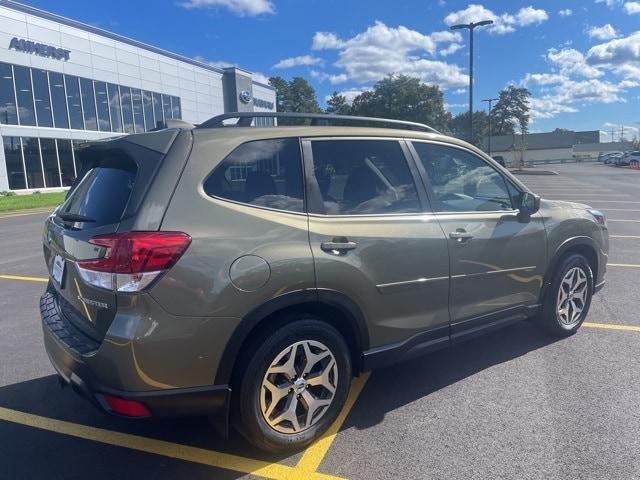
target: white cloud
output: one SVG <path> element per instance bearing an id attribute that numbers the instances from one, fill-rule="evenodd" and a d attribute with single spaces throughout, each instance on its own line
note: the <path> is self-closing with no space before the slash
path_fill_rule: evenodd
<path id="1" fill-rule="evenodd" d="M 631 15 L 640 13 L 640 2 L 636 1 L 629 1 L 624 4 L 624 9 L 627 14 Z"/>
<path id="2" fill-rule="evenodd" d="M 463 45 L 458 43 L 451 43 L 449 46 L 443 49 L 438 52 L 441 56 L 447 56 L 454 53 L 459 50 L 463 48 Z"/>
<path id="3" fill-rule="evenodd" d="M 622 0 L 595 0 L 595 3 L 602 3 L 609 7 L 610 8 L 612 8 L 622 2 Z"/>
<path id="4" fill-rule="evenodd" d="M 269 0 L 187 0 L 178 4 L 186 9 L 207 8 L 212 8 L 219 7 L 226 8 L 240 16 L 256 16 L 264 14 L 272 14 L 276 12 L 273 3 Z"/>
<path id="5" fill-rule="evenodd" d="M 451 93 L 458 95 L 464 94 L 467 93 L 467 89 L 465 88 L 457 88 Z"/>
<path id="6" fill-rule="evenodd" d="M 573 13 L 572 9 L 566 8 L 567 9 L 562 9 L 558 11 L 558 14 L 563 17 L 567 17 L 572 15 Z"/>
<path id="7" fill-rule="evenodd" d="M 464 86 L 468 83 L 468 76 L 456 65 L 428 58 L 443 52 L 450 53 L 457 48 L 450 45 L 461 43 L 462 37 L 458 32 L 441 31 L 426 35 L 402 26 L 390 27 L 379 21 L 362 32 L 349 39 L 340 39 L 332 32 L 318 32 L 314 36 L 312 49 L 339 49 L 337 60 L 334 65 L 344 71 L 334 81 L 352 80 L 358 83 L 376 82 L 388 74 L 401 73 L 420 78 L 423 82 L 438 85 L 443 88 Z"/>
<path id="8" fill-rule="evenodd" d="M 332 49 L 336 49 L 341 48 L 345 43 L 337 37 L 335 33 L 329 32 L 315 32 L 312 42 L 312 49 L 315 50 Z"/>
<path id="9" fill-rule="evenodd" d="M 606 24 L 600 27 L 590 27 L 587 31 L 588 36 L 591 38 L 595 38 L 601 40 L 608 40 L 619 37 L 618 33 L 615 29 L 611 24 Z"/>
<path id="10" fill-rule="evenodd" d="M 559 50 L 554 48 L 550 48 L 547 53 L 547 60 L 560 68 L 560 73 L 566 76 L 569 76 L 574 74 L 589 78 L 597 77 L 602 75 L 602 72 L 596 68 L 588 64 L 583 54 L 578 50 L 571 48 L 563 48 Z"/>
<path id="11" fill-rule="evenodd" d="M 640 30 L 628 36 L 612 40 L 602 44 L 596 45 L 589 49 L 586 56 L 586 61 L 591 65 L 612 69 L 617 73 L 625 77 L 635 79 L 640 78 Z"/>
<path id="12" fill-rule="evenodd" d="M 550 85 L 559 83 L 563 82 L 567 78 L 560 74 L 548 73 L 527 73 L 522 83 L 525 85 L 533 84 L 534 85 Z"/>
<path id="13" fill-rule="evenodd" d="M 278 69 L 285 69 L 292 68 L 298 66 L 303 66 L 320 65 L 324 61 L 320 58 L 309 55 L 299 56 L 286 58 L 281 60 L 271 68 Z"/>
<path id="14" fill-rule="evenodd" d="M 456 24 L 464 24 L 486 20 L 491 20 L 495 23 L 487 27 L 489 32 L 500 35 L 512 32 L 518 27 L 541 23 L 545 21 L 549 18 L 547 12 L 542 9 L 537 9 L 531 6 L 524 7 L 514 14 L 504 13 L 498 15 L 491 10 L 479 4 L 470 4 L 464 9 L 449 13 L 444 19 L 444 23 L 450 26 Z"/>
<path id="15" fill-rule="evenodd" d="M 309 75 L 313 78 L 317 79 L 321 82 L 325 81 L 329 81 L 330 84 L 335 85 L 346 82 L 348 79 L 347 75 L 343 73 L 334 75 L 335 74 L 329 74 L 315 70 L 311 70 Z"/>
<path id="16" fill-rule="evenodd" d="M 626 101 L 621 95 L 625 89 L 623 85 L 597 79 L 590 79 L 577 81 L 565 79 L 552 88 L 551 93 L 531 99 L 531 110 L 532 118 L 551 118 L 560 113 L 577 112 L 576 105 L 582 105 L 602 103 L 607 104 Z"/>

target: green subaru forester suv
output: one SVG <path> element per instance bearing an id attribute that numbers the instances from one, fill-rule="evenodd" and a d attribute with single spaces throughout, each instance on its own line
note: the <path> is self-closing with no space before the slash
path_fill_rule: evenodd
<path id="1" fill-rule="evenodd" d="M 419 124 L 381 119 L 315 115 L 236 113 L 215 117 L 198 126 L 179 124 L 158 131 L 85 144 L 78 153 L 83 167 L 65 202 L 46 219 L 42 242 L 51 277 L 40 304 L 46 350 L 61 379 L 105 411 L 121 416 L 207 415 L 225 433 L 229 423 L 260 449 L 275 451 L 297 450 L 309 444 L 332 424 L 344 403 L 353 377 L 368 370 L 441 348 L 515 321 L 530 319 L 555 336 L 573 335 L 585 319 L 593 294 L 603 286 L 609 245 L 604 214 L 580 204 L 542 200 L 478 148 Z"/>

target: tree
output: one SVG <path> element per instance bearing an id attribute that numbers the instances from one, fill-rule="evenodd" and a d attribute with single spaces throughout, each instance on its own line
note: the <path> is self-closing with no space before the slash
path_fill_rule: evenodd
<path id="1" fill-rule="evenodd" d="M 445 129 L 447 117 L 444 107 L 443 93 L 438 86 L 425 85 L 420 79 L 400 74 L 402 75 L 389 75 L 375 84 L 373 90 L 364 92 L 354 99 L 351 109 L 351 114 L 356 115 L 381 117 L 425 123 L 437 129 Z"/>
<path id="2" fill-rule="evenodd" d="M 488 133 L 488 114 L 484 111 L 480 110 L 473 113 L 473 136 L 472 143 L 480 148 L 484 148 L 484 139 Z M 450 131 L 454 136 L 467 140 L 468 139 L 469 111 L 453 116 L 448 123 L 448 127 Z"/>
<path id="3" fill-rule="evenodd" d="M 292 112 L 317 113 L 321 111 L 316 98 L 316 92 L 306 79 L 299 77 L 294 77 L 288 81 L 281 77 L 271 77 L 268 83 L 276 89 L 276 107 L 278 112 Z"/>
<path id="4" fill-rule="evenodd" d="M 500 92 L 498 101 L 492 111 L 492 129 L 495 135 L 504 135 L 513 134 L 517 126 L 523 136 L 528 131 L 529 115 L 529 103 L 530 93 L 528 89 L 524 88 L 519 88 L 511 85 L 504 89 Z"/>
<path id="5" fill-rule="evenodd" d="M 276 112 L 282 112 L 287 111 L 285 108 L 285 100 L 288 96 L 289 88 L 289 82 L 285 79 L 279 76 L 269 77 L 269 84 L 276 89 Z"/>
<path id="6" fill-rule="evenodd" d="M 327 101 L 327 105 L 326 112 L 329 113 L 341 115 L 346 115 L 350 114 L 351 110 L 351 106 L 347 102 L 346 97 L 335 90 Z"/>

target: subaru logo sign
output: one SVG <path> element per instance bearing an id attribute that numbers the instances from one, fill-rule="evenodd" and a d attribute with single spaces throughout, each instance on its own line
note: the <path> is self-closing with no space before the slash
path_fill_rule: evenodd
<path id="1" fill-rule="evenodd" d="M 252 99 L 252 96 L 250 92 L 246 90 L 242 90 L 244 91 L 241 91 L 239 97 L 240 101 L 246 104 L 250 103 Z"/>

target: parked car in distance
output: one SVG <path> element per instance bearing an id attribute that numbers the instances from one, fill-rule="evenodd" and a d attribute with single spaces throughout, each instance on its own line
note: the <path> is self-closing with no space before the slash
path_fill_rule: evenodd
<path id="1" fill-rule="evenodd" d="M 599 152 L 597 161 L 599 162 L 606 163 L 607 159 L 614 155 L 621 154 L 624 152 L 616 151 L 612 151 L 614 152 Z"/>
<path id="2" fill-rule="evenodd" d="M 615 166 L 630 166 L 632 161 L 640 161 L 640 151 L 631 151 L 625 153 L 621 156 L 616 158 L 614 162 Z"/>
<path id="3" fill-rule="evenodd" d="M 622 152 L 618 152 L 620 153 L 615 153 L 610 155 L 605 158 L 603 163 L 606 164 L 611 165 L 615 164 L 616 160 L 620 158 L 624 155 Z"/>
<path id="4" fill-rule="evenodd" d="M 43 232 L 44 259 L 51 276 L 40 303 L 45 349 L 63 384 L 69 384 L 99 408 L 120 417 L 139 418 L 187 415 L 209 417 L 223 433 L 229 423 L 257 448 L 273 452 L 297 450 L 309 445 L 332 425 L 344 406 L 354 375 L 460 342 L 519 320 L 530 319 L 551 335 L 562 338 L 574 334 L 585 320 L 593 295 L 604 286 L 609 243 L 605 215 L 587 205 L 541 198 L 475 146 L 411 122 L 332 115 L 257 113 L 222 114 L 195 127 L 180 121 L 177 127 L 84 144 L 78 154 L 82 169 L 65 202 L 46 219 Z M 280 126 L 251 127 L 255 120 L 277 119 Z M 424 368 L 448 368 L 425 360 Z M 310 125 L 282 126 L 289 119 Z"/>

